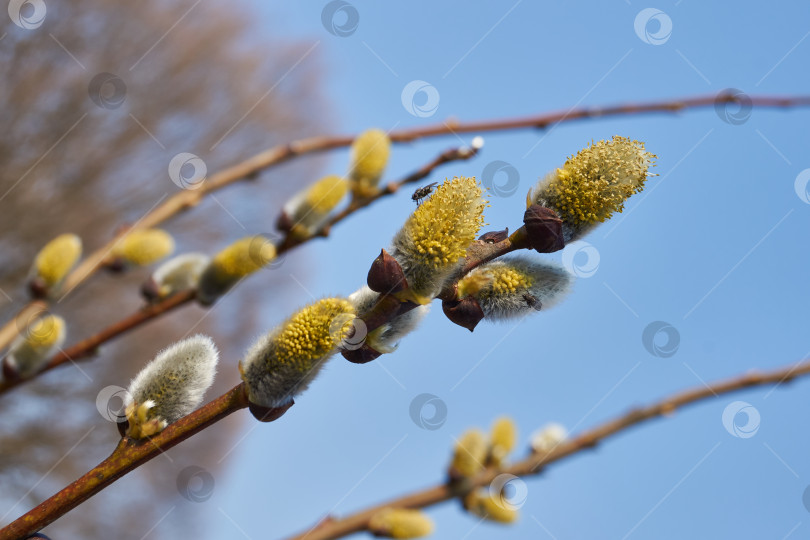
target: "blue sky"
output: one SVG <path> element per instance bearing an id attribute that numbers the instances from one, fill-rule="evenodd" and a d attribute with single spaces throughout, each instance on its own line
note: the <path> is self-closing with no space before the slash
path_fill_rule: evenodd
<path id="1" fill-rule="evenodd" d="M 477 159 L 444 167 L 429 181 L 460 175 L 480 177 L 487 164 L 500 159 L 519 174 L 519 188 L 511 196 L 493 197 L 486 218 L 492 229 L 520 226 L 526 191 L 542 176 L 591 141 L 619 134 L 643 141 L 658 156 L 657 177 L 616 216 L 584 239 L 599 257 L 594 275 L 578 279 L 570 297 L 559 306 L 516 323 L 482 324 L 472 334 L 444 319 L 439 305 L 395 353 L 362 367 L 337 358 L 282 420 L 270 425 L 248 424 L 208 502 L 209 538 L 268 538 L 293 534 L 329 512 L 344 514 L 441 480 L 455 438 L 471 425 L 487 428 L 498 415 L 510 415 L 520 427 L 520 458 L 532 431 L 553 420 L 576 432 L 678 390 L 753 369 L 782 366 L 810 355 L 807 315 L 810 209 L 801 173 L 810 167 L 807 130 L 810 109 L 739 111 L 732 107 L 723 115 L 710 108 L 683 113 L 577 121 L 546 129 L 484 134 L 486 145 Z M 334 131 L 351 134 L 373 126 L 387 130 L 431 124 L 450 118 L 470 120 L 518 116 L 569 108 L 717 93 L 731 87 L 750 95 L 808 93 L 810 50 L 810 5 L 805 2 L 637 2 L 427 2 L 389 3 L 354 0 L 334 21 L 338 29 L 346 25 L 345 13 L 357 12 L 357 27 L 340 38 L 321 23 L 326 1 L 301 1 L 285 6 L 253 5 L 256 19 L 314 46 L 325 67 Z M 801 499 L 810 484 L 808 381 L 780 389 L 760 388 L 708 401 L 632 430 L 526 480 L 527 496 L 519 522 L 508 528 L 478 521 L 450 503 L 429 509 L 440 538 L 757 538 L 802 538 L 810 535 L 810 512 Z M 328 242 L 318 240 L 289 255 L 308 274 L 289 278 L 303 305 L 314 296 L 351 293 L 363 283 L 369 264 L 414 208 L 408 193 L 400 193 L 342 223 Z M 386 177 L 395 180 L 459 141 L 451 136 L 395 147 Z M 420 429 L 409 416 L 410 402 L 422 393 L 433 393 L 447 405 L 447 421 L 437 430 Z M 736 437 L 723 425 L 723 412 L 738 400 L 760 415 L 752 437 Z M 426 81 L 439 99 L 419 118 L 403 107 L 403 91 L 411 81 Z M 654 356 L 642 343 L 643 330 L 658 320 L 674 328 L 670 344 L 659 332 L 656 343 L 675 350 L 671 357 Z M 348 151 L 333 152 L 323 173 L 345 171 Z M 595 263 L 580 252 L 572 270 Z M 268 328 L 285 315 L 274 311 L 267 314 Z"/>

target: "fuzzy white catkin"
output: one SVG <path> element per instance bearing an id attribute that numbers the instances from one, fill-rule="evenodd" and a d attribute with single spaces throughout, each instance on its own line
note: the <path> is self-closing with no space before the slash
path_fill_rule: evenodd
<path id="1" fill-rule="evenodd" d="M 173 344 L 159 353 L 148 365 L 144 367 L 132 381 L 129 387 L 127 405 L 131 403 L 142 404 L 150 400 L 155 403 L 149 411 L 149 418 L 160 418 L 169 424 L 190 413 L 200 404 L 206 391 L 213 382 L 219 354 L 215 344 L 209 336 L 197 335 Z"/>
<path id="2" fill-rule="evenodd" d="M 531 437 L 531 447 L 534 452 L 539 453 L 546 453 L 551 451 L 567 439 L 567 430 L 561 424 L 555 423 L 549 423 L 534 433 Z"/>
<path id="3" fill-rule="evenodd" d="M 27 378 L 38 372 L 60 348 L 64 343 L 66 336 L 66 326 L 63 318 L 55 315 L 48 315 L 31 324 L 23 333 L 17 336 L 10 346 L 6 361 L 20 377 Z"/>
<path id="4" fill-rule="evenodd" d="M 179 291 L 196 288 L 202 273 L 210 261 L 210 257 L 202 253 L 187 253 L 171 258 L 156 269 L 151 278 L 158 289 L 160 297 L 164 297 Z"/>

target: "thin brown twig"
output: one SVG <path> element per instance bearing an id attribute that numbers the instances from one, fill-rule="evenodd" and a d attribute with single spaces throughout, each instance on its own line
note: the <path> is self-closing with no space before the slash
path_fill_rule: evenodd
<path id="1" fill-rule="evenodd" d="M 37 373 L 26 378 L 0 380 L 0 395 L 13 388 L 61 365 L 91 358 L 101 345 L 152 320 L 194 300 L 195 296 L 194 291 L 183 291 L 143 308 L 102 330 L 96 334 L 58 353 Z M 354 200 L 343 210 L 335 214 L 328 222 L 325 228 L 318 235 L 302 238 L 287 234 L 277 249 L 277 256 L 318 237 L 328 236 L 332 226 L 341 222 L 359 210 L 384 197 L 393 194 L 404 185 L 416 182 L 428 176 L 441 165 L 456 161 L 469 159 L 475 156 L 478 150 L 474 148 L 461 147 L 448 149 L 416 171 L 395 182 L 390 183 L 373 196 L 358 200 Z"/>
<path id="2" fill-rule="evenodd" d="M 810 361 L 806 360 L 799 363 L 762 373 L 752 372 L 707 385 L 680 392 L 647 406 L 632 409 L 623 415 L 592 428 L 560 444 L 550 452 L 542 454 L 533 453 L 526 458 L 509 466 L 497 470 L 489 469 L 472 479 L 468 485 L 470 489 L 488 485 L 500 474 L 510 474 L 520 477 L 540 474 L 547 466 L 584 450 L 596 447 L 598 443 L 643 422 L 662 416 L 673 414 L 679 408 L 721 395 L 751 387 L 772 384 L 780 385 L 810 374 Z M 329 540 L 368 530 L 369 520 L 378 512 L 387 508 L 426 508 L 458 497 L 458 491 L 445 482 L 382 503 L 342 518 L 330 516 L 307 531 L 294 536 L 288 540 Z"/>
<path id="3" fill-rule="evenodd" d="M 452 118 L 433 125 L 394 131 L 388 134 L 393 143 L 407 143 L 421 138 L 469 133 L 476 133 L 531 128 L 541 129 L 556 124 L 580 119 L 624 115 L 646 114 L 662 112 L 675 113 L 688 109 L 715 106 L 719 104 L 740 102 L 743 97 L 732 92 L 643 103 L 630 103 L 601 107 L 584 107 L 519 118 L 469 122 L 460 122 Z M 238 181 L 253 177 L 261 171 L 300 156 L 349 146 L 356 136 L 317 136 L 296 141 L 270 148 L 242 162 L 221 171 L 207 179 L 198 189 L 181 191 L 170 197 L 151 211 L 133 227 L 138 229 L 154 227 L 174 216 L 199 204 L 206 195 Z M 64 285 L 65 291 L 71 291 L 95 273 L 104 263 L 112 247 L 127 231 L 123 230 L 107 243 L 90 254 L 67 277 Z M 754 107 L 784 108 L 810 105 L 810 96 L 743 96 Z M 15 320 L 27 320 L 42 309 L 42 301 L 32 301 L 21 309 L 17 316 L 0 328 L 0 349 L 4 349 L 19 332 Z"/>
<path id="4" fill-rule="evenodd" d="M 5 379 L 0 382 L 0 395 L 14 387 L 58 366 L 68 363 L 87 359 L 93 356 L 101 345 L 128 331 L 133 329 L 152 319 L 157 317 L 193 300 L 195 294 L 193 290 L 179 292 L 158 303 L 146 306 L 132 314 L 116 322 L 94 335 L 58 352 L 39 372 L 28 378 Z"/>
<path id="5" fill-rule="evenodd" d="M 109 457 L 73 483 L 0 530 L 0 540 L 9 540 L 24 537 L 40 530 L 134 469 L 232 413 L 248 405 L 246 389 L 243 382 L 201 408 L 173 423 L 155 437 L 140 441 L 124 438 Z M 750 372 L 726 380 L 680 392 L 648 406 L 636 408 L 623 415 L 585 432 L 561 444 L 546 454 L 532 454 L 523 460 L 498 470 L 489 469 L 469 481 L 467 489 L 487 485 L 500 473 L 521 476 L 537 475 L 548 465 L 589 448 L 594 448 L 599 442 L 640 423 L 661 416 L 673 414 L 678 408 L 717 396 L 751 387 L 769 384 L 781 385 L 810 373 L 810 361 L 805 361 L 764 373 Z M 397 498 L 343 518 L 329 517 L 305 532 L 295 536 L 290 540 L 328 540 L 367 530 L 370 519 L 378 512 L 386 508 L 424 508 L 458 497 L 458 490 L 444 483 Z"/>
<path id="6" fill-rule="evenodd" d="M 228 392 L 199 409 L 171 424 L 156 436 L 146 440 L 134 440 L 124 437 L 109 457 L 75 481 L 7 526 L 0 530 L 0 540 L 14 540 L 25 537 L 40 530 L 125 475 L 158 455 L 234 412 L 247 406 L 247 398 L 244 384 L 239 384 Z"/>

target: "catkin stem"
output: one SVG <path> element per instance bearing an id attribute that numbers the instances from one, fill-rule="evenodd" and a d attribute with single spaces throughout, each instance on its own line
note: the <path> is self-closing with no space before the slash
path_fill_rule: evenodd
<path id="1" fill-rule="evenodd" d="M 687 109 L 713 107 L 719 104 L 739 102 L 739 96 L 730 93 L 724 94 L 696 96 L 663 101 L 640 103 L 628 103 L 602 107 L 585 107 L 518 118 L 470 122 L 461 122 L 449 120 L 429 126 L 394 131 L 388 134 L 392 143 L 407 143 L 423 138 L 471 133 L 481 133 L 532 128 L 541 129 L 564 122 L 583 119 L 656 113 L 677 113 Z M 196 206 L 209 194 L 238 181 L 254 177 L 263 170 L 301 156 L 350 146 L 356 136 L 317 136 L 287 143 L 266 150 L 244 161 L 212 175 L 196 190 L 183 190 L 170 197 L 144 216 L 137 224 L 138 230 L 154 227 L 178 214 Z M 126 233 L 128 229 L 122 231 L 106 244 L 90 254 L 65 279 L 64 288 L 68 293 L 95 273 L 105 262 L 112 246 Z M 784 108 L 810 106 L 810 96 L 748 96 L 753 107 Z M 43 303 L 35 301 L 24 306 L 16 317 L 0 328 L 0 349 L 6 348 L 19 332 L 14 321 Z"/>
<path id="2" fill-rule="evenodd" d="M 587 449 L 594 448 L 599 442 L 641 423 L 662 416 L 670 416 L 679 408 L 718 396 L 748 388 L 770 384 L 780 385 L 810 374 L 810 361 L 805 361 L 765 373 L 750 372 L 728 379 L 677 393 L 650 405 L 633 409 L 623 415 L 584 432 L 560 444 L 548 453 L 542 454 L 533 453 L 524 459 L 500 470 L 488 469 L 470 480 L 469 488 L 484 486 L 490 483 L 500 474 L 511 474 L 517 476 L 528 476 L 540 474 L 546 466 Z M 292 537 L 288 540 L 328 540 L 340 538 L 350 534 L 367 530 L 372 516 L 385 508 L 426 508 L 455 498 L 457 494 L 448 484 L 439 484 L 374 506 L 342 518 L 329 516 L 308 530 Z"/>
<path id="3" fill-rule="evenodd" d="M 127 438 L 122 439 L 111 455 L 80 478 L 72 483 L 7 526 L 0 530 L 0 540 L 11 540 L 23 538 L 38 531 L 136 468 L 179 443 L 238 410 L 247 406 L 247 397 L 243 382 L 206 405 L 175 422 L 152 438 L 137 441 Z"/>

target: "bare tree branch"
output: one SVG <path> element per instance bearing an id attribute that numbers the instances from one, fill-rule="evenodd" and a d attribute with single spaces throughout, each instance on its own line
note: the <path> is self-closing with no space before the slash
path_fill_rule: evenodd
<path id="1" fill-rule="evenodd" d="M 83 476 L 0 531 L 0 540 L 8 540 L 24 537 L 41 529 L 137 467 L 248 404 L 245 386 L 240 384 L 213 401 L 174 423 L 153 438 L 139 441 L 124 438 L 109 457 Z M 487 485 L 499 474 L 512 474 L 516 476 L 538 475 L 547 465 L 595 446 L 603 440 L 645 421 L 675 412 L 678 408 L 710 398 L 752 387 L 773 384 L 781 385 L 810 373 L 810 359 L 764 373 L 750 372 L 722 381 L 680 392 L 648 406 L 637 408 L 568 440 L 546 454 L 533 454 L 521 461 L 499 470 L 486 470 L 469 482 L 467 489 Z M 295 536 L 290 540 L 328 540 L 367 530 L 369 521 L 373 515 L 385 508 L 424 508 L 459 496 L 458 490 L 445 482 L 392 500 L 340 519 L 328 517 L 308 531 Z"/>
<path id="2" fill-rule="evenodd" d="M 388 135 L 394 143 L 406 143 L 422 138 L 462 133 L 478 133 L 531 128 L 542 129 L 554 124 L 580 119 L 655 113 L 660 112 L 676 113 L 688 109 L 708 107 L 723 103 L 738 102 L 740 97 L 730 93 L 709 95 L 643 103 L 630 103 L 601 107 L 586 107 L 511 119 L 468 122 L 449 120 L 429 126 L 395 131 Z M 181 191 L 170 197 L 139 221 L 136 228 L 155 227 L 174 216 L 199 204 L 206 195 L 238 181 L 256 176 L 261 171 L 300 156 L 349 146 L 356 136 L 318 136 L 295 141 L 268 149 L 246 160 L 209 177 L 199 189 Z M 104 264 L 113 245 L 127 231 L 122 231 L 113 239 L 87 256 L 65 279 L 64 290 L 71 291 L 91 276 Z M 790 108 L 810 105 L 810 96 L 748 96 L 753 107 Z M 25 305 L 15 318 L 0 329 L 0 349 L 5 348 L 19 332 L 14 320 L 27 320 L 43 306 L 39 300 Z"/>
<path id="3" fill-rule="evenodd" d="M 156 318 L 193 301 L 195 297 L 195 291 L 184 291 L 173 295 L 157 303 L 145 307 L 72 346 L 59 352 L 36 374 L 30 377 L 19 379 L 3 379 L 0 383 L 0 395 L 17 386 L 61 365 L 91 358 L 101 345 Z M 448 149 L 416 171 L 398 181 L 390 183 L 373 196 L 361 199 L 355 199 L 344 209 L 331 218 L 325 227 L 318 235 L 302 238 L 287 234 L 277 248 L 277 256 L 315 238 L 328 236 L 332 226 L 336 225 L 361 209 L 386 196 L 393 194 L 402 186 L 416 182 L 428 176 L 441 165 L 456 161 L 470 159 L 477 154 L 478 149 L 466 147 Z M 42 311 L 43 307 L 37 302 L 37 311 Z"/>
<path id="4" fill-rule="evenodd" d="M 780 385 L 810 374 L 810 361 L 806 360 L 797 364 L 793 364 L 768 372 L 750 372 L 722 381 L 680 392 L 647 406 L 632 409 L 623 415 L 584 432 L 560 444 L 551 451 L 544 454 L 533 453 L 526 458 L 507 467 L 498 470 L 488 469 L 470 481 L 468 489 L 488 485 L 500 474 L 520 476 L 538 475 L 549 465 L 587 449 L 593 448 L 602 441 L 645 421 L 673 413 L 679 408 L 711 398 L 752 387 L 773 384 Z M 368 530 L 369 519 L 384 508 L 425 508 L 458 497 L 459 491 L 448 483 L 442 483 L 388 501 L 342 518 L 327 517 L 308 531 L 293 536 L 289 540 L 329 540 Z"/>

